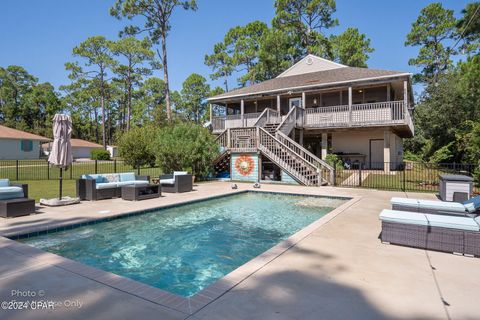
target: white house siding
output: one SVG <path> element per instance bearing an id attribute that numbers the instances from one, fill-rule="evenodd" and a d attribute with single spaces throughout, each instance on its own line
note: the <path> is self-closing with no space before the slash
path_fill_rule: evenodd
<path id="1" fill-rule="evenodd" d="M 332 153 L 357 153 L 366 155 L 365 161 L 368 165 L 370 161 L 370 140 L 373 139 L 384 140 L 384 130 L 359 131 L 350 130 L 343 132 L 336 132 L 332 133 Z M 390 133 L 390 162 L 398 163 L 403 161 L 403 143 L 402 139 L 393 133 Z"/>
<path id="2" fill-rule="evenodd" d="M 91 150 L 95 149 L 97 148 L 89 147 L 72 147 L 72 151 L 73 157 L 74 159 L 81 158 L 90 158 L 91 156 Z"/>
<path id="3" fill-rule="evenodd" d="M 35 159 L 39 159 L 40 155 L 40 143 L 37 141 L 33 141 L 32 146 L 32 150 L 27 152 L 21 150 L 21 139 L 0 139 L 0 160 L 22 160 Z"/>

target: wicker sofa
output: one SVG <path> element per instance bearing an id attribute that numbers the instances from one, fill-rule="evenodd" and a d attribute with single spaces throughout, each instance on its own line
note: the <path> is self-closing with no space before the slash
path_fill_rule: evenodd
<path id="1" fill-rule="evenodd" d="M 80 179 L 77 179 L 76 184 L 77 197 L 81 200 L 86 200 L 93 201 L 112 198 L 121 197 L 121 187 L 129 185 L 149 185 L 150 176 L 144 176 L 136 175 L 132 172 L 127 173 L 94 174 L 82 175 Z"/>
<path id="2" fill-rule="evenodd" d="M 176 171 L 172 174 L 161 175 L 159 178 L 162 190 L 162 192 L 173 193 L 189 192 L 193 190 L 193 184 L 192 175 L 182 171 Z"/>
<path id="3" fill-rule="evenodd" d="M 381 212 L 380 217 L 382 227 L 382 231 L 380 237 L 382 242 L 432 250 L 476 256 L 480 256 L 480 217 L 458 216 L 392 210 L 386 209 Z"/>
<path id="4" fill-rule="evenodd" d="M 0 217 L 8 218 L 11 217 L 15 217 L 24 215 L 28 215 L 35 212 L 35 203 L 34 199 L 28 199 L 28 184 L 16 184 L 12 183 L 7 179 L 0 179 Z"/>

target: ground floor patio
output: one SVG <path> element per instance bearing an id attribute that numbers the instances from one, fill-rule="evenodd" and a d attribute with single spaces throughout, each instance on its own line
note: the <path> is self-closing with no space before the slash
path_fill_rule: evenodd
<path id="1" fill-rule="evenodd" d="M 480 259 L 383 244 L 379 242 L 380 222 L 377 217 L 382 209 L 389 207 L 389 199 L 393 196 L 433 199 L 435 195 L 332 187 L 309 187 L 263 184 L 260 190 L 325 195 L 354 197 L 355 201 L 344 207 L 331 219 L 306 234 L 285 251 L 250 274 L 245 274 L 234 287 L 192 314 L 179 311 L 131 293 L 129 289 L 107 284 L 93 274 L 89 276 L 50 257 L 40 258 L 16 247 L 10 240 L 0 237 L 0 301 L 21 300 L 12 296 L 12 290 L 41 292 L 44 299 L 71 302 L 54 310 L 1 310 L 2 319 L 250 319 L 476 319 L 480 316 L 476 302 L 480 293 Z M 136 202 L 128 202 L 118 199 L 87 202 L 71 207 L 38 209 L 41 214 L 0 221 L 0 236 L 22 233 L 109 216 L 233 192 L 228 182 L 214 182 L 196 185 L 194 192 L 181 194 L 167 194 L 161 198 Z M 238 184 L 240 190 L 252 189 L 252 184 Z"/>

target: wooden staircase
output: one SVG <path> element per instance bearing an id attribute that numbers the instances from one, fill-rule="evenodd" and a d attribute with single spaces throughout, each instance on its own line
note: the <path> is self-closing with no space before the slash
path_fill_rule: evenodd
<path id="1" fill-rule="evenodd" d="M 333 168 L 324 161 L 318 158 L 288 136 L 292 130 L 296 127 L 298 122 L 303 120 L 303 109 L 298 111 L 293 108 L 283 121 L 279 122 L 280 118 L 275 111 L 266 109 L 259 117 L 254 127 L 238 128 L 227 129 L 217 137 L 217 141 L 221 148 L 221 152 L 214 162 L 214 167 L 222 168 L 222 161 L 226 161 L 226 156 L 230 151 L 235 152 L 243 152 L 257 150 L 287 173 L 300 184 L 310 186 L 318 186 L 328 184 L 333 184 Z"/>

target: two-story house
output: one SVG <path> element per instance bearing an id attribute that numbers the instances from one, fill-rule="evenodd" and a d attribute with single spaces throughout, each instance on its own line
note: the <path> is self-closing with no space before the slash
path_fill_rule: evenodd
<path id="1" fill-rule="evenodd" d="M 318 185 L 332 182 L 332 168 L 324 160 L 330 152 L 340 156 L 347 168 L 361 167 L 370 170 L 394 170 L 403 162 L 403 138 L 413 137 L 414 131 L 411 115 L 413 104 L 410 73 L 395 71 L 350 67 L 326 60 L 313 55 L 308 55 L 276 78 L 209 98 L 211 123 L 214 134 L 219 135 L 217 139 L 222 148 L 222 153 L 215 161 L 216 170 L 222 176 L 236 180 L 259 181 L 263 180 L 293 182 L 308 185 Z"/>

